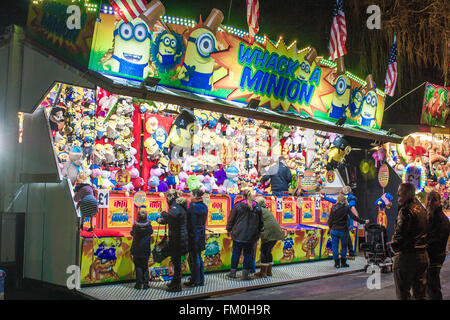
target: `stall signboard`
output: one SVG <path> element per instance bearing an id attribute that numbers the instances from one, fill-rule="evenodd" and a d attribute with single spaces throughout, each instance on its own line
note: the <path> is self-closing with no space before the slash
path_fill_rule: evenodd
<path id="1" fill-rule="evenodd" d="M 315 223 L 316 221 L 315 205 L 315 201 L 314 199 L 309 197 L 304 197 L 303 200 L 300 210 L 300 223 L 303 224 L 308 224 Z"/>
<path id="2" fill-rule="evenodd" d="M 266 204 L 266 208 L 272 213 L 275 218 L 276 219 L 277 219 L 276 200 L 274 196 L 265 196 Z"/>
<path id="3" fill-rule="evenodd" d="M 214 195 L 215 196 L 210 196 L 208 206 L 208 211 L 207 226 L 214 227 L 225 227 L 227 222 L 227 217 L 231 207 L 230 205 L 231 203 L 230 197 L 226 195 L 222 196 Z"/>
<path id="4" fill-rule="evenodd" d="M 87 1 L 77 1 L 75 4 L 73 0 L 44 1 L 40 0 L 38 1 L 30 1 L 26 29 L 25 28 L 26 37 L 70 60 L 75 62 L 82 66 L 87 67 L 89 63 L 92 42 L 97 14 L 95 7 L 98 5 Z"/>
<path id="5" fill-rule="evenodd" d="M 151 30 L 140 17 L 130 21 L 127 25 L 116 16 L 107 12 L 101 12 L 95 27 L 95 32 L 89 64 L 90 69 L 110 77 L 141 81 L 148 77 L 159 78 L 159 85 L 246 104 L 253 99 L 259 100 L 260 107 L 334 122 L 343 117 L 347 118 L 347 124 L 377 129 L 381 126 L 384 109 L 384 98 L 380 90 L 372 89 L 366 91 L 364 81 L 348 73 L 337 75 L 333 63 L 318 57 L 311 58 L 311 48 L 297 49 L 295 43 L 288 46 L 281 39 L 276 43 L 266 38 L 263 44 L 255 41 L 252 45 L 243 38 L 219 29 L 215 33 L 202 24 L 201 20 L 190 27 L 179 24 L 172 18 L 166 20 L 170 33 L 158 22 Z"/>
<path id="6" fill-rule="evenodd" d="M 134 195 L 134 205 L 137 207 L 141 207 L 146 206 L 147 202 L 147 196 L 145 192 L 143 191 L 136 191 Z"/>
<path id="7" fill-rule="evenodd" d="M 322 199 L 320 202 L 320 208 L 318 220 L 319 224 L 327 224 L 328 220 L 332 205 L 332 203 L 328 201 Z"/>
<path id="8" fill-rule="evenodd" d="M 310 192 L 314 191 L 317 187 L 318 186 L 317 179 L 315 172 L 311 170 L 305 170 L 303 177 L 300 178 L 300 184 L 302 191 L 306 192 Z"/>
<path id="9" fill-rule="evenodd" d="M 294 225 L 298 224 L 297 207 L 296 201 L 295 201 L 294 197 L 284 196 L 286 197 L 282 197 L 281 212 L 281 224 L 284 225 Z"/>
<path id="10" fill-rule="evenodd" d="M 120 195 L 109 194 L 109 204 L 107 216 L 107 228 L 131 228 L 134 222 L 133 212 L 134 213 L 133 201 L 133 197 L 128 197 Z"/>
<path id="11" fill-rule="evenodd" d="M 168 209 L 168 205 L 166 200 L 164 196 L 163 196 L 158 193 L 152 193 L 148 195 L 147 194 L 147 199 L 146 206 L 148 214 L 148 219 L 151 223 L 153 228 L 160 228 L 164 226 L 162 226 L 156 222 L 157 218 L 161 217 L 161 212 L 169 210 Z"/>
<path id="12" fill-rule="evenodd" d="M 441 126 L 450 127 L 450 113 L 449 94 L 449 90 L 445 87 L 444 87 L 429 83 L 427 83 L 426 86 L 422 109 L 421 120 L 421 124 L 432 126 Z"/>
<path id="13" fill-rule="evenodd" d="M 387 165 L 385 164 L 383 164 L 380 168 L 378 174 L 378 180 L 380 184 L 381 187 L 384 188 L 388 185 L 389 179 L 389 169 Z"/>

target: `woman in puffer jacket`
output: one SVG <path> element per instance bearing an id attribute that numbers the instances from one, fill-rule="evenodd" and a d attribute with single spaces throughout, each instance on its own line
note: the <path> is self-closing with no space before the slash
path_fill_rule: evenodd
<path id="1" fill-rule="evenodd" d="M 174 275 L 172 280 L 168 287 L 168 291 L 173 292 L 177 292 L 182 290 L 181 285 L 182 272 L 181 257 L 188 252 L 188 242 L 187 219 L 187 209 L 188 199 L 179 196 L 180 194 L 178 190 L 171 189 L 165 193 L 169 206 L 169 212 L 161 212 L 161 218 L 158 218 L 157 222 L 161 224 L 168 224 L 169 230 L 169 249 L 172 263 L 174 267 Z"/>
<path id="2" fill-rule="evenodd" d="M 253 249 L 263 230 L 263 221 L 261 208 L 254 200 L 253 189 L 247 188 L 242 190 L 243 200 L 236 203 L 231 210 L 229 219 L 226 228 L 228 233 L 230 233 L 233 241 L 233 245 L 231 261 L 231 268 L 230 272 L 227 276 L 231 278 L 236 278 L 236 273 L 240 255 L 243 250 L 244 256 L 242 276 L 242 280 L 250 280 L 249 273 L 252 268 L 253 256 Z"/>

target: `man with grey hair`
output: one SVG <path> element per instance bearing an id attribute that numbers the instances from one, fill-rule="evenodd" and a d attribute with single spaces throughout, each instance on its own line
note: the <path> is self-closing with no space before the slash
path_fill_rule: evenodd
<path id="1" fill-rule="evenodd" d="M 425 299 L 427 269 L 429 264 L 429 259 L 427 251 L 427 243 L 428 221 L 427 213 L 419 203 L 415 200 L 415 185 L 408 183 L 403 183 L 399 185 L 398 194 L 398 199 L 399 209 L 393 237 L 391 242 L 391 246 L 395 253 L 393 264 L 394 280 L 396 288 L 396 295 L 398 300 L 411 300 L 411 288 L 414 300 L 421 300 Z"/>
<path id="2" fill-rule="evenodd" d="M 440 271 L 445 260 L 446 254 L 446 247 L 450 231 L 450 223 L 446 215 L 443 213 L 441 201 L 441 197 L 438 191 L 433 190 L 427 194 L 426 201 L 426 207 L 429 219 L 428 252 L 430 263 L 427 273 L 427 295 L 429 300 L 443 300 L 441 289 L 440 280 Z"/>

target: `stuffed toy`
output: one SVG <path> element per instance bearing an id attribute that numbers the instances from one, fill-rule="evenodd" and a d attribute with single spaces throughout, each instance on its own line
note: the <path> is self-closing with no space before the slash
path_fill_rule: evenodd
<path id="1" fill-rule="evenodd" d="M 98 165 L 92 164 L 90 167 L 91 171 L 91 175 L 90 176 L 92 185 L 96 187 L 97 189 L 101 188 L 102 184 L 102 179 L 101 177 L 102 171 Z"/>
<path id="2" fill-rule="evenodd" d="M 200 177 L 194 174 L 189 176 L 187 180 L 187 186 L 190 191 L 192 191 L 196 189 L 202 189 L 203 185 L 202 185 Z"/>
<path id="3" fill-rule="evenodd" d="M 226 173 L 222 166 L 222 168 L 217 171 L 214 173 L 214 177 L 216 180 L 216 184 L 219 186 L 223 185 L 227 177 Z"/>
<path id="4" fill-rule="evenodd" d="M 390 193 L 384 193 L 382 196 L 375 201 L 375 205 L 379 207 L 381 210 L 386 209 L 384 208 L 390 209 L 391 205 L 392 205 L 393 197 Z"/>
<path id="5" fill-rule="evenodd" d="M 115 164 L 116 163 L 116 159 L 115 155 L 114 148 L 111 144 L 105 144 L 104 147 L 104 155 L 105 159 L 104 162 L 105 166 L 111 166 Z"/>
<path id="6" fill-rule="evenodd" d="M 209 175 L 205 175 L 202 181 L 203 187 L 204 185 L 204 192 L 211 193 L 213 189 L 213 182 L 214 184 L 213 178 Z"/>
<path id="7" fill-rule="evenodd" d="M 387 153 L 386 149 L 383 147 L 380 148 L 372 154 L 372 157 L 375 161 L 375 166 L 377 169 L 378 165 L 378 162 L 383 163 L 386 157 L 386 153 Z"/>
<path id="8" fill-rule="evenodd" d="M 227 179 L 224 181 L 223 185 L 226 189 L 228 193 L 231 189 L 236 189 L 238 188 L 238 184 L 237 183 L 239 179 L 239 169 L 233 164 L 229 166 L 226 171 L 226 175 Z"/>
<path id="9" fill-rule="evenodd" d="M 167 192 L 169 190 L 169 186 L 168 185 L 164 180 L 160 180 L 159 183 L 158 188 L 158 192 Z"/>
<path id="10" fill-rule="evenodd" d="M 349 154 L 351 150 L 351 148 L 346 140 L 340 137 L 336 137 L 333 141 L 333 145 L 334 145 L 328 152 L 328 159 L 327 170 L 331 170 L 336 169 L 339 164 L 343 161 L 345 156 Z"/>
<path id="11" fill-rule="evenodd" d="M 80 147 L 76 146 L 72 146 L 72 147 L 69 153 L 69 161 L 65 162 L 62 171 L 62 175 L 67 178 L 72 182 L 72 185 L 74 185 L 76 181 L 78 174 L 78 173 L 82 171 L 83 155 L 82 150 Z"/>
<path id="12" fill-rule="evenodd" d="M 164 154 L 169 156 L 170 159 L 175 156 L 172 152 L 176 152 L 179 158 L 186 157 L 190 152 L 191 147 L 192 139 L 192 130 L 194 126 L 195 118 L 194 114 L 191 110 L 184 109 L 177 117 L 171 126 L 168 137 L 164 144 L 162 145 Z M 188 150 L 189 152 L 184 152 Z"/>
<path id="13" fill-rule="evenodd" d="M 63 108 L 59 107 L 53 107 L 50 112 L 49 119 L 50 127 L 51 131 L 60 131 L 62 132 L 64 125 L 64 117 L 65 111 Z"/>
<path id="14" fill-rule="evenodd" d="M 148 184 L 149 190 L 151 189 L 155 191 L 157 191 L 158 188 L 160 184 L 160 179 L 159 177 L 164 174 L 164 170 L 160 168 L 156 167 L 155 167 L 150 170 L 150 177 L 148 181 Z"/>
<path id="15" fill-rule="evenodd" d="M 104 163 L 105 159 L 105 150 L 104 145 L 100 144 L 97 144 L 93 153 L 93 163 L 98 166 L 100 166 Z"/>
<path id="16" fill-rule="evenodd" d="M 179 182 L 176 188 L 177 190 L 184 191 L 187 187 L 187 181 L 189 177 L 186 172 L 182 171 L 178 174 L 178 178 Z"/>
<path id="17" fill-rule="evenodd" d="M 106 189 L 111 190 L 114 186 L 110 179 L 111 175 L 111 172 L 108 170 L 102 170 L 101 175 L 101 180 L 102 184 L 101 187 L 102 189 Z"/>

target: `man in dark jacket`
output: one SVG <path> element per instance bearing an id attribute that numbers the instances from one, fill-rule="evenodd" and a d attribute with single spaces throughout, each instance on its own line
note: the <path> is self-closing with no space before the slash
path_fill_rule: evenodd
<path id="1" fill-rule="evenodd" d="M 171 261 L 174 267 L 174 275 L 172 281 L 168 286 L 168 291 L 173 292 L 178 292 L 182 290 L 181 285 L 182 271 L 181 260 L 181 256 L 185 255 L 188 251 L 187 211 L 187 207 L 188 199 L 179 196 L 178 191 L 173 188 L 166 193 L 166 197 L 169 205 L 169 212 L 161 212 L 161 218 L 158 218 L 157 222 L 161 224 L 168 224 L 169 228 L 169 249 L 171 257 Z"/>
<path id="2" fill-rule="evenodd" d="M 148 289 L 149 274 L 148 269 L 148 261 L 150 256 L 151 244 L 151 237 L 153 230 L 150 222 L 147 218 L 147 213 L 145 208 L 140 208 L 138 212 L 138 220 L 134 224 L 130 233 L 133 238 L 131 249 L 131 253 L 133 257 L 133 261 L 135 265 L 136 275 L 136 280 L 135 289 Z"/>
<path id="3" fill-rule="evenodd" d="M 230 213 L 229 219 L 226 228 L 229 234 L 231 232 L 233 243 L 233 248 L 231 262 L 231 270 L 227 277 L 236 278 L 236 272 L 240 256 L 242 251 L 244 252 L 244 256 L 242 280 L 249 280 L 249 273 L 252 268 L 253 256 L 253 249 L 256 242 L 263 230 L 263 221 L 261 207 L 253 200 L 252 191 L 251 189 L 247 189 L 242 192 L 244 200 L 240 201 L 234 205 Z"/>
<path id="4" fill-rule="evenodd" d="M 188 260 L 191 273 L 190 281 L 184 284 L 188 286 L 204 286 L 204 263 L 201 256 L 201 252 L 205 250 L 206 238 L 205 232 L 208 213 L 208 208 L 202 199 L 203 193 L 199 188 L 192 191 L 191 201 L 187 213 L 187 222 L 189 241 L 188 240 L 189 250 L 189 258 Z"/>
<path id="5" fill-rule="evenodd" d="M 429 219 L 428 250 L 427 248 L 430 263 L 427 272 L 427 295 L 429 300 L 443 300 L 441 289 L 440 280 L 440 271 L 445 260 L 446 254 L 446 247 L 450 231 L 450 223 L 446 215 L 443 213 L 440 194 L 436 191 L 432 191 L 427 195 L 426 204 Z"/>
<path id="6" fill-rule="evenodd" d="M 289 187 L 292 180 L 292 175 L 290 170 L 284 163 L 285 159 L 280 156 L 278 164 L 275 165 L 268 169 L 268 174 L 263 176 L 261 180 L 262 184 L 270 179 L 270 183 L 272 194 L 276 196 L 281 196 L 284 194 L 288 193 Z"/>
<path id="7" fill-rule="evenodd" d="M 402 300 L 407 300 L 411 299 L 411 287 L 413 292 L 413 296 L 415 300 L 421 300 L 425 299 L 426 283 L 426 272 L 429 264 L 429 260 L 427 250 L 427 240 L 428 222 L 427 213 L 415 199 L 415 185 L 408 183 L 403 183 L 399 185 L 398 196 L 399 209 L 393 237 L 391 242 L 391 246 L 395 253 L 393 261 L 394 283 L 395 281 L 397 299 Z"/>

